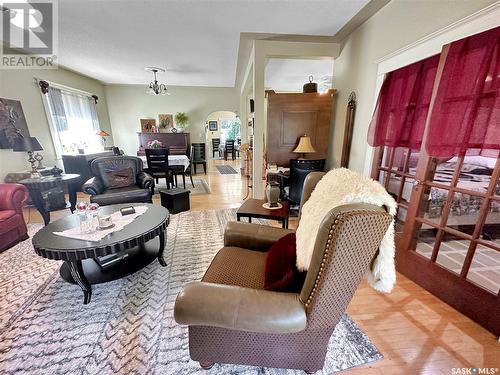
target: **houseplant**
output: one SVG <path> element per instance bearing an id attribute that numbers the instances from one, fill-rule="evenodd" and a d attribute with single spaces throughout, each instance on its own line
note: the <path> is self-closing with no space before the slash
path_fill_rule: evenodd
<path id="1" fill-rule="evenodd" d="M 176 126 L 182 132 L 185 128 L 186 127 L 189 120 L 189 119 L 186 113 L 182 112 L 177 112 L 175 116 L 175 120 Z"/>

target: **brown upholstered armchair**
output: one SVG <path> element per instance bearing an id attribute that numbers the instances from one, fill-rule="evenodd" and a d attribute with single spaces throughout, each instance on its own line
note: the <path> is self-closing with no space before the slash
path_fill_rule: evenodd
<path id="1" fill-rule="evenodd" d="M 225 233 L 224 246 L 216 255 L 201 281 L 189 283 L 177 297 L 174 313 L 177 323 L 189 325 L 189 344 L 190 356 L 204 368 L 210 368 L 215 362 L 296 369 L 312 372 L 319 370 L 323 367 L 329 339 L 375 255 L 392 218 L 383 208 L 365 204 L 350 204 L 332 209 L 322 222 L 317 238 L 310 240 L 315 242 L 313 257 L 301 293 L 286 293 L 263 290 L 266 252 L 273 243 L 291 231 L 262 225 L 236 222 L 230 222 Z M 308 175 L 305 181 L 301 205 L 307 200 L 323 173 L 315 172 Z"/>

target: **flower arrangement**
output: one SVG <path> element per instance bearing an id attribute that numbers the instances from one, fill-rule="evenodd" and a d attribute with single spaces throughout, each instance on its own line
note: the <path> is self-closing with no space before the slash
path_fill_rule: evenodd
<path id="1" fill-rule="evenodd" d="M 153 140 L 147 143 L 147 145 L 148 148 L 159 149 L 157 148 L 162 148 L 164 147 L 162 143 L 158 140 Z"/>

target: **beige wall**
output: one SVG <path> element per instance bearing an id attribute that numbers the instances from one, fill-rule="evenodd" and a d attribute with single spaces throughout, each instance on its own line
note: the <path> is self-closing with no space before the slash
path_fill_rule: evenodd
<path id="1" fill-rule="evenodd" d="M 358 100 L 349 168 L 363 172 L 367 147 L 367 132 L 373 109 L 377 71 L 375 61 L 386 55 L 410 44 L 433 32 L 438 30 L 479 10 L 496 1 L 493 0 L 437 0 L 417 1 L 393 0 L 348 36 L 344 41 L 341 53 L 334 65 L 333 87 L 339 90 L 336 102 L 335 127 L 332 137 L 329 161 L 329 167 L 334 167 L 340 164 L 347 99 L 350 92 L 355 90 Z"/>
<path id="2" fill-rule="evenodd" d="M 158 123 L 158 114 L 173 114 L 184 111 L 189 117 L 189 125 L 184 131 L 190 133 L 191 142 L 205 142 L 205 125 L 208 115 L 215 111 L 223 110 L 237 112 L 239 105 L 239 97 L 235 88 L 226 88 L 194 87 L 169 86 L 170 96 L 153 96 L 146 94 L 146 85 L 108 85 L 106 89 L 109 115 L 111 121 L 115 145 L 123 149 L 127 154 L 136 155 L 139 145 L 136 133 L 140 131 L 140 118 L 155 118 Z"/>
<path id="3" fill-rule="evenodd" d="M 61 68 L 56 70 L 0 70 L 0 97 L 11 99 L 20 100 L 31 136 L 37 137 L 44 148 L 43 154 L 44 158 L 43 162 L 47 167 L 57 164 L 56 157 L 48 122 L 39 89 L 34 80 L 36 77 L 96 94 L 100 98 L 97 107 L 99 120 L 101 125 L 101 129 L 111 132 L 104 87 L 99 81 L 89 78 Z M 14 152 L 10 150 L 0 150 L 0 182 L 8 172 L 19 171 L 28 169 L 27 157 L 25 153 Z M 109 136 L 108 143 L 112 144 L 112 140 Z"/>

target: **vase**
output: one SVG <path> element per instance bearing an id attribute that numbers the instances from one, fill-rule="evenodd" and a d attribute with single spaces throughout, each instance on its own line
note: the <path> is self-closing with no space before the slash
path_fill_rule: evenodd
<path id="1" fill-rule="evenodd" d="M 266 186 L 265 192 L 267 201 L 268 202 L 270 207 L 277 207 L 280 194 L 279 184 L 276 182 L 269 182 Z"/>

